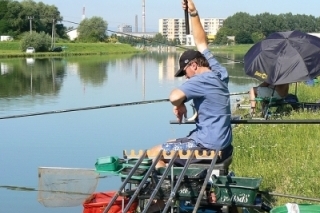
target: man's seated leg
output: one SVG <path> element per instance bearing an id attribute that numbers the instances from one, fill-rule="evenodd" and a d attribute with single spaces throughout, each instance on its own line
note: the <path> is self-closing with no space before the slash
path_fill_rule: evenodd
<path id="1" fill-rule="evenodd" d="M 250 112 L 251 116 L 254 116 L 255 114 L 256 103 L 255 99 L 257 95 L 257 87 L 252 87 L 250 90 L 249 95 L 250 103 L 251 109 L 250 107 Z"/>

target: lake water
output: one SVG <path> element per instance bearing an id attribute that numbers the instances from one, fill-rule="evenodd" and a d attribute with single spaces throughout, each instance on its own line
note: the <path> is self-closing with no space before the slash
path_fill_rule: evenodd
<path id="1" fill-rule="evenodd" d="M 61 113 L 52 113 L 44 115 L 7 119 L 0 119 L 0 193 L 1 207 L 0 212 L 12 213 L 21 212 L 46 213 L 78 213 L 83 211 L 82 205 L 74 207 L 59 207 L 53 208 L 45 207 L 37 201 L 38 191 L 38 167 L 47 167 L 93 168 L 97 158 L 105 156 L 117 156 L 122 157 L 122 150 L 136 150 L 145 149 L 173 138 L 184 136 L 193 127 L 189 125 L 170 125 L 169 121 L 173 119 L 172 106 L 168 101 L 159 103 L 145 104 Z M 149 100 L 166 99 L 172 89 L 181 84 L 185 79 L 172 77 L 177 69 L 178 54 L 146 53 L 148 54 L 65 58 L 35 59 L 31 58 L 23 59 L 0 60 L 0 117 L 23 114 L 99 106 Z M 233 63 L 233 60 L 242 60 L 242 55 L 218 55 L 218 60 L 226 66 L 230 75 L 230 92 L 243 92 L 259 82 L 245 76 L 242 64 Z M 99 180 L 97 191 L 117 190 L 121 182 L 118 177 L 107 177 Z M 233 103 L 240 96 L 232 96 Z M 34 189 L 33 191 L 23 189 L 18 187 L 24 187 Z"/>

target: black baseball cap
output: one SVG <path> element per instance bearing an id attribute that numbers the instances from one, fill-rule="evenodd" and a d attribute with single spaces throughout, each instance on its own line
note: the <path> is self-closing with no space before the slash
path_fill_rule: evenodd
<path id="1" fill-rule="evenodd" d="M 196 58 L 203 57 L 203 55 L 198 51 L 196 51 L 191 49 L 186 51 L 180 56 L 179 62 L 179 66 L 180 66 L 178 71 L 176 72 L 174 76 L 176 77 L 180 77 L 184 76 L 184 72 L 183 70 L 187 64 L 191 61 Z"/>

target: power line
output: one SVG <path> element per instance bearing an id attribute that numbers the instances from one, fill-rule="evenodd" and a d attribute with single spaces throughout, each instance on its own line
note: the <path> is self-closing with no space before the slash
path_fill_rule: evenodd
<path id="1" fill-rule="evenodd" d="M 152 40 L 144 37 L 141 37 L 133 35 L 127 33 L 119 32 L 112 30 L 108 30 L 107 28 L 107 31 L 115 34 L 120 34 L 126 36 L 134 37 L 135 38 L 142 39 L 146 41 L 155 42 L 159 44 L 163 44 L 168 46 L 172 46 L 183 49 L 187 50 L 191 48 L 183 47 L 185 46 L 176 45 L 172 45 L 157 41 Z M 226 59 L 234 62 L 243 64 L 244 62 L 242 61 L 231 59 L 227 57 L 219 56 L 214 56 L 217 58 Z M 66 20 L 63 20 L 61 21 L 71 23 L 79 25 L 80 23 L 75 22 Z"/>

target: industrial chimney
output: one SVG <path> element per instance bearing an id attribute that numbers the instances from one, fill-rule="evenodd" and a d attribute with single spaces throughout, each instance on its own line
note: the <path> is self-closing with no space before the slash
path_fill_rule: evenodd
<path id="1" fill-rule="evenodd" d="M 85 18 L 85 6 L 83 6 L 82 16 L 82 20 L 86 19 Z"/>
<path id="2" fill-rule="evenodd" d="M 138 32 L 138 15 L 136 15 L 135 18 L 135 32 Z"/>
<path id="3" fill-rule="evenodd" d="M 146 26 L 145 21 L 145 0 L 142 0 L 142 32 L 145 32 L 146 31 L 146 27 L 145 29 Z"/>

